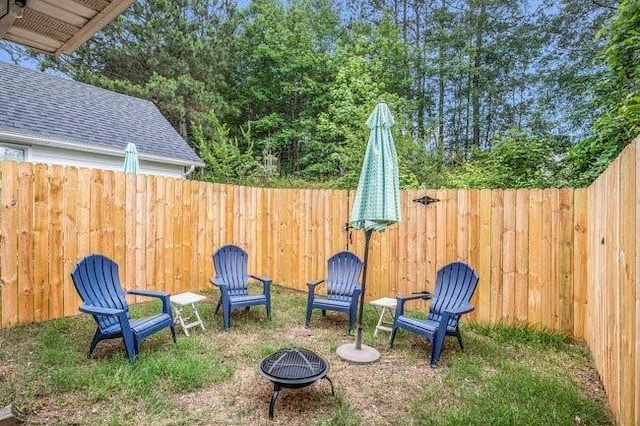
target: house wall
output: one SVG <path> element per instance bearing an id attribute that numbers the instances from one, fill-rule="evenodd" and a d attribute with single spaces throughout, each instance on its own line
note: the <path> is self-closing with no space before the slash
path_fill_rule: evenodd
<path id="1" fill-rule="evenodd" d="M 32 146 L 28 148 L 27 161 L 38 163 L 57 164 L 61 165 L 122 171 L 124 157 L 111 156 L 109 155 L 78 151 L 45 146 Z M 149 174 L 174 177 L 182 177 L 184 172 L 183 166 L 167 164 L 143 160 L 140 160 L 140 172 L 143 174 Z"/>

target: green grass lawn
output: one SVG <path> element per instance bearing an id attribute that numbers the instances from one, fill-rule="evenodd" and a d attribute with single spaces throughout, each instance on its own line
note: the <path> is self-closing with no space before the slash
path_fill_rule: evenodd
<path id="1" fill-rule="evenodd" d="M 387 349 L 387 333 L 372 337 L 377 316 L 369 305 L 365 312 L 365 342 L 381 351 L 381 362 L 367 366 L 352 366 L 337 359 L 335 348 L 354 339 L 346 334 L 346 315 L 314 313 L 310 329 L 304 329 L 306 295 L 276 286 L 273 290 L 273 322 L 267 322 L 264 307 L 234 311 L 231 331 L 223 331 L 221 314 L 213 315 L 217 293 L 199 308 L 208 330 L 193 329 L 190 338 L 178 331 L 178 344 L 172 344 L 169 331 L 163 331 L 142 342 L 140 358 L 133 364 L 127 360 L 120 340 L 101 342 L 91 359 L 86 356 L 95 325 L 90 317 L 82 316 L 0 331 L 0 405 L 13 404 L 31 424 L 216 424 L 357 425 L 361 424 L 516 425 L 600 425 L 615 424 L 605 402 L 604 393 L 586 347 L 564 336 L 520 327 L 464 324 L 465 352 L 460 351 L 453 337 L 445 346 L 438 369 L 429 369 L 429 343 L 419 336 L 400 331 L 393 350 Z M 256 371 L 261 358 L 284 346 L 302 346 L 317 352 L 330 362 L 330 375 L 337 389 L 333 398 L 326 380 L 300 390 L 283 390 L 277 400 L 274 421 L 269 423 L 267 414 L 272 385 Z M 133 307 L 134 316 L 158 310 L 159 304 L 153 302 Z"/>

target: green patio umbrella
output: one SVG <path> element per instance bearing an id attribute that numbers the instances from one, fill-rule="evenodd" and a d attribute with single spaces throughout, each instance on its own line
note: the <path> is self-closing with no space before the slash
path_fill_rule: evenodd
<path id="1" fill-rule="evenodd" d="M 380 355 L 375 349 L 362 344 L 362 320 L 366 287 L 369 244 L 372 232 L 382 232 L 401 219 L 400 209 L 399 174 L 396 151 L 390 129 L 395 123 L 387 105 L 379 102 L 366 122 L 367 126 L 371 129 L 350 221 L 351 227 L 365 230 L 365 240 L 362 288 L 358 311 L 356 343 L 339 346 L 337 353 L 344 360 L 356 363 L 367 363 L 377 361 Z"/>
<path id="2" fill-rule="evenodd" d="M 125 149 L 125 156 L 123 170 L 126 173 L 131 173 L 138 174 L 140 171 L 139 165 L 138 152 L 135 143 L 128 143 Z"/>

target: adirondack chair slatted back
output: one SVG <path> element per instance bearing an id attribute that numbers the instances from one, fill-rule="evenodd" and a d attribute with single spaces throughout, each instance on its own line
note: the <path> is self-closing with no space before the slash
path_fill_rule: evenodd
<path id="1" fill-rule="evenodd" d="M 248 295 L 248 256 L 246 252 L 238 246 L 232 245 L 228 245 L 220 248 L 214 252 L 213 257 L 214 265 L 216 272 L 216 276 L 222 279 L 228 285 L 229 295 L 232 296 Z"/>
<path id="2" fill-rule="evenodd" d="M 346 301 L 350 300 L 353 293 L 354 288 L 359 285 L 359 279 L 363 265 L 361 260 L 357 256 L 352 253 L 346 251 L 337 253 L 327 260 L 327 276 L 326 280 L 327 292 L 327 298 L 335 300 Z"/>
<path id="3" fill-rule="evenodd" d="M 438 321 L 440 321 L 442 311 L 448 308 L 453 308 L 468 304 L 476 288 L 478 280 L 478 276 L 474 270 L 463 262 L 455 262 L 445 266 L 438 271 L 435 291 L 430 308 L 428 319 Z M 448 327 L 452 328 L 458 327 L 459 316 L 454 316 L 449 321 Z"/>
<path id="4" fill-rule="evenodd" d="M 125 295 L 120 283 L 118 265 L 108 258 L 101 255 L 94 254 L 84 258 L 76 265 L 71 274 L 74 285 L 82 300 L 89 305 L 118 309 L 123 309 L 128 311 L 128 304 L 126 300 Z M 100 330 L 104 330 L 113 325 L 118 323 L 117 317 L 112 316 L 94 316 Z"/>

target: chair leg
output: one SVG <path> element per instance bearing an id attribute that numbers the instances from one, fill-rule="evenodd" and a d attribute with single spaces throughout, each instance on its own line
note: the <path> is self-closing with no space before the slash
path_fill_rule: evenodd
<path id="1" fill-rule="evenodd" d="M 129 336 L 125 335 L 123 337 L 125 349 L 130 362 L 131 361 L 133 361 L 138 354 L 139 352 L 138 343 L 134 341 L 134 340 L 133 336 Z"/>
<path id="2" fill-rule="evenodd" d="M 307 306 L 305 328 L 309 328 L 310 321 L 313 309 L 309 306 Z"/>
<path id="3" fill-rule="evenodd" d="M 349 313 L 348 333 L 350 336 L 353 329 L 354 329 L 355 323 L 355 315 L 351 310 Z"/>
<path id="4" fill-rule="evenodd" d="M 226 306 L 224 307 L 223 308 L 223 320 L 225 331 L 228 331 L 230 327 L 230 307 Z"/>
<path id="5" fill-rule="evenodd" d="M 215 311 L 214 315 L 215 314 L 217 314 L 221 306 L 222 298 L 218 301 Z"/>
<path id="6" fill-rule="evenodd" d="M 172 336 L 174 344 L 177 343 L 175 329 L 173 325 L 169 327 L 171 328 L 170 329 Z"/>
<path id="7" fill-rule="evenodd" d="M 389 344 L 389 348 L 393 348 L 393 345 L 397 330 L 397 327 L 393 327 L 390 335 Z"/>
<path id="8" fill-rule="evenodd" d="M 323 309 L 322 312 L 322 316 L 325 317 L 326 315 L 326 310 Z"/>
<path id="9" fill-rule="evenodd" d="M 462 339 L 461 333 L 458 329 L 456 332 L 456 336 L 459 344 L 462 351 L 464 351 L 464 347 Z"/>
<path id="10" fill-rule="evenodd" d="M 442 348 L 444 342 L 445 332 L 436 333 L 432 341 L 432 347 L 431 360 L 430 364 L 431 368 L 436 368 L 438 363 Z"/>
<path id="11" fill-rule="evenodd" d="M 272 320 L 271 309 L 270 303 L 268 303 L 265 305 L 268 319 L 270 321 Z"/>
<path id="12" fill-rule="evenodd" d="M 99 329 L 97 329 L 91 342 L 89 351 L 88 356 L 89 357 L 91 357 L 92 353 L 97 345 L 102 339 L 101 338 L 101 334 Z"/>

